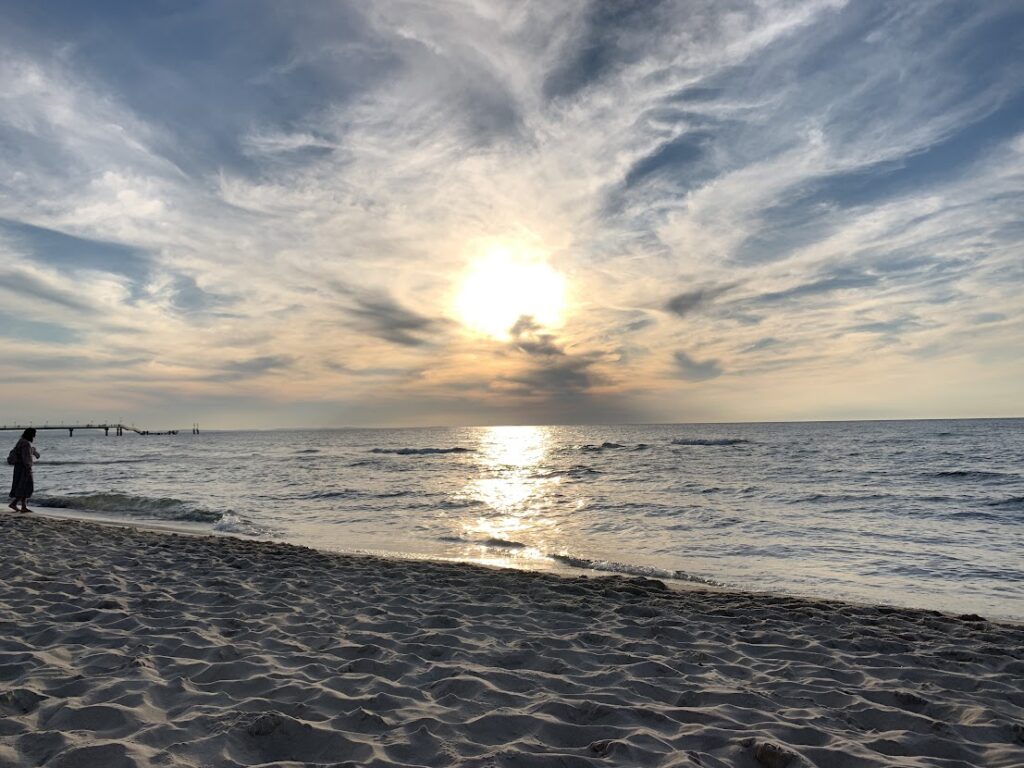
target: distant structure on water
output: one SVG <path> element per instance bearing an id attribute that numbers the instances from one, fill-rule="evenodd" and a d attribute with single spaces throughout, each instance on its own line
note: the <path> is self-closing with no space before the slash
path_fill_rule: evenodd
<path id="1" fill-rule="evenodd" d="M 66 424 L 35 426 L 35 430 L 68 430 L 69 436 L 73 436 L 75 430 L 94 429 L 102 429 L 107 436 L 112 428 L 117 436 L 122 436 L 127 430 L 140 435 L 177 435 L 179 430 L 155 431 L 145 430 L 119 423 L 99 423 L 97 424 Z M 0 431 L 23 431 L 29 427 L 20 425 L 0 425 Z M 196 425 L 193 434 L 198 434 L 198 425 Z"/>

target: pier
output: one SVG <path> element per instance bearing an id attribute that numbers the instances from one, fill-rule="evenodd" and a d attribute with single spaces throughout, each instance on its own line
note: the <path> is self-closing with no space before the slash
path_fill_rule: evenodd
<path id="1" fill-rule="evenodd" d="M 145 430 L 132 426 L 116 423 L 98 423 L 96 424 L 66 424 L 34 426 L 37 431 L 48 430 L 67 430 L 70 436 L 74 435 L 74 430 L 103 430 L 105 435 L 109 435 L 110 430 L 115 430 L 115 435 L 121 436 L 126 432 L 133 432 L 139 435 L 177 435 L 179 430 L 155 431 Z M 23 431 L 32 426 L 8 425 L 0 425 L 0 431 Z"/>

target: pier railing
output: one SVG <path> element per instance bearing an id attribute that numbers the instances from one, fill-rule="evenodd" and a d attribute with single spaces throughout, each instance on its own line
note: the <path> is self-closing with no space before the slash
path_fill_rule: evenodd
<path id="1" fill-rule="evenodd" d="M 91 423 L 87 424 L 60 424 L 52 425 L 48 424 L 40 425 L 0 425 L 0 431 L 22 431 L 33 426 L 37 431 L 48 430 L 68 430 L 69 436 L 73 436 L 75 430 L 104 430 L 105 434 L 109 435 L 110 430 L 115 430 L 115 434 L 120 436 L 127 432 L 133 432 L 140 435 L 177 435 L 179 430 L 154 431 L 137 428 L 133 425 L 127 425 L 119 423 Z"/>

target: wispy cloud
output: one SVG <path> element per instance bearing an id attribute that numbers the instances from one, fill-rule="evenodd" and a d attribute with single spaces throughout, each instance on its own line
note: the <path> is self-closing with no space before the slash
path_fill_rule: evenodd
<path id="1" fill-rule="evenodd" d="M 683 317 L 707 307 L 717 298 L 734 287 L 728 286 L 706 286 L 682 292 L 672 297 L 666 302 L 665 309 L 679 317 Z"/>
<path id="2" fill-rule="evenodd" d="M 353 319 L 352 327 L 357 330 L 396 344 L 415 347 L 428 343 L 430 334 L 434 333 L 440 329 L 442 324 L 439 320 L 425 317 L 399 304 L 392 298 L 386 294 L 375 292 L 353 296 L 353 305 L 347 310 Z"/>
<path id="3" fill-rule="evenodd" d="M 271 356 L 262 356 L 224 364 L 221 371 L 208 377 L 212 381 L 231 382 L 263 375 L 269 373 L 282 372 L 288 369 L 293 363 L 293 358 L 285 355 L 275 355 Z"/>
<path id="4" fill-rule="evenodd" d="M 227 423 L 457 420 L 564 420 L 818 417 L 905 410 L 906 415 L 1009 413 L 1022 401 L 1024 323 L 1019 298 L 1024 282 L 1024 89 L 1015 52 L 1024 44 L 1024 15 L 1016 5 L 815 0 L 697 4 L 683 0 L 509 4 L 490 0 L 422 4 L 383 0 L 370 4 L 249 4 L 243 26 L 233 4 L 119 8 L 67 3 L 58 12 L 30 2 L 5 8 L 0 39 L 0 294 L 5 315 L 14 318 L 0 338 L 0 372 L 45 419 L 42 367 L 83 373 L 60 394 L 101 409 L 105 400 L 131 402 L 141 415 L 162 399 L 201 412 L 210 403 Z M 460 327 L 451 300 L 479 242 L 503 239 L 534 243 L 569 280 L 572 305 L 562 328 L 520 327 L 510 340 L 477 339 Z M 83 366 L 82 360 L 109 360 L 110 350 L 124 350 L 120 366 Z M 928 393 L 900 400 L 890 377 Z"/>
<path id="5" fill-rule="evenodd" d="M 703 381 L 716 378 L 722 375 L 723 371 L 719 361 L 715 359 L 698 361 L 683 351 L 675 351 L 674 357 L 682 378 L 691 381 Z"/>

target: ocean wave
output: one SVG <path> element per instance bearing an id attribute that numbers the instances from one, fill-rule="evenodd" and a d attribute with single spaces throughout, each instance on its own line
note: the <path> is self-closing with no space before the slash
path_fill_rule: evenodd
<path id="1" fill-rule="evenodd" d="M 365 493 L 356 489 L 347 488 L 323 491 L 312 492 L 299 497 L 305 499 L 316 500 L 342 498 L 358 498 L 366 495 Z"/>
<path id="2" fill-rule="evenodd" d="M 510 549 L 522 549 L 527 547 L 527 545 L 523 543 L 515 541 L 503 539 L 498 537 L 491 537 L 482 542 L 485 546 L 492 547 Z"/>
<path id="3" fill-rule="evenodd" d="M 213 530 L 220 533 L 226 533 L 257 537 L 258 536 L 265 536 L 270 533 L 270 529 L 256 525 L 243 519 L 234 513 L 229 513 L 222 516 L 213 526 Z"/>
<path id="4" fill-rule="evenodd" d="M 390 499 L 418 495 L 423 495 L 409 490 L 386 491 L 377 493 L 371 491 L 345 487 L 345 488 L 309 492 L 295 497 L 301 499 L 315 501 L 337 499 Z M 287 496 L 281 500 L 287 500 Z"/>
<path id="5" fill-rule="evenodd" d="M 489 537 L 485 539 L 476 539 L 468 537 L 464 535 L 443 535 L 436 537 L 436 540 L 446 542 L 465 544 L 473 544 L 495 548 L 512 549 L 526 549 L 528 545 L 518 541 L 504 539 L 499 537 Z"/>
<path id="6" fill-rule="evenodd" d="M 305 449 L 301 449 L 294 452 L 296 454 L 316 454 L 321 452 L 320 449 L 310 448 Z"/>
<path id="7" fill-rule="evenodd" d="M 581 478 L 589 476 L 604 474 L 601 471 L 587 466 L 577 465 L 564 472 L 564 476 L 572 478 Z"/>
<path id="8" fill-rule="evenodd" d="M 676 438 L 671 441 L 673 445 L 688 446 L 728 446 L 751 443 L 750 440 L 738 438 Z"/>
<path id="9" fill-rule="evenodd" d="M 1003 509 L 1019 509 L 1024 510 L 1024 496 L 1015 496 L 1004 499 L 987 502 L 987 505 L 993 507 Z"/>
<path id="10" fill-rule="evenodd" d="M 834 494 L 814 493 L 808 495 L 797 497 L 788 501 L 792 503 L 838 502 L 874 501 L 891 498 L 891 494 L 881 493 L 851 494 Z"/>
<path id="11" fill-rule="evenodd" d="M 442 509 L 466 509 L 487 506 L 486 502 L 480 499 L 463 496 L 458 497 L 444 498 L 432 503 L 433 505 Z"/>
<path id="12" fill-rule="evenodd" d="M 459 447 L 453 447 L 449 448 L 372 448 L 369 453 L 381 454 L 406 455 L 428 455 L 469 453 L 474 451 L 470 449 Z"/>
<path id="13" fill-rule="evenodd" d="M 1006 477 L 1004 473 L 979 470 L 952 470 L 948 471 L 942 471 L 930 474 L 931 477 L 946 479 L 981 480 L 1002 477 Z"/>
<path id="14" fill-rule="evenodd" d="M 586 452 L 595 452 L 609 450 L 620 449 L 624 447 L 622 444 L 611 442 L 603 442 L 601 445 L 589 444 L 578 446 L 578 450 Z"/>
<path id="15" fill-rule="evenodd" d="M 97 512 L 110 513 L 132 517 L 145 517 L 166 520 L 200 522 L 218 522 L 225 516 L 221 513 L 202 509 L 175 498 L 145 497 L 116 493 L 96 493 L 66 496 L 34 496 L 34 501 L 41 506 L 46 507 L 81 510 L 87 512 Z"/>
<path id="16" fill-rule="evenodd" d="M 607 441 L 600 444 L 585 444 L 573 446 L 575 450 L 583 452 L 600 452 L 608 450 L 629 449 L 636 451 L 641 451 L 650 450 L 653 446 L 645 443 L 641 443 L 634 445 L 623 444 Z"/>
<path id="17" fill-rule="evenodd" d="M 576 465 L 567 469 L 557 469 L 533 473 L 532 477 L 536 479 L 549 479 L 562 478 L 579 479 L 591 476 L 603 474 L 600 470 L 595 469 L 582 465 Z"/>
<path id="18" fill-rule="evenodd" d="M 562 554 L 555 554 L 550 557 L 563 565 L 576 568 L 641 576 L 650 578 L 669 579 L 704 584 L 710 586 L 723 586 L 721 583 L 708 578 L 688 573 L 680 570 L 662 569 L 649 566 L 634 565 L 586 558 Z"/>
<path id="19" fill-rule="evenodd" d="M 1006 516 L 997 511 L 993 511 L 987 512 L 982 510 L 972 509 L 964 509 L 950 512 L 943 515 L 945 519 L 956 521 L 969 520 L 978 520 L 994 522 L 1011 522 L 1006 520 Z"/>

